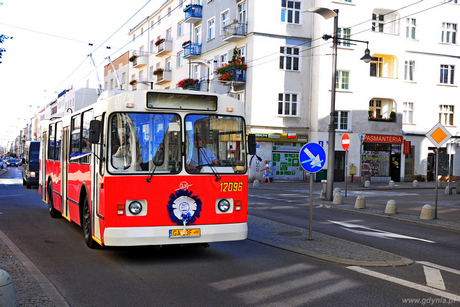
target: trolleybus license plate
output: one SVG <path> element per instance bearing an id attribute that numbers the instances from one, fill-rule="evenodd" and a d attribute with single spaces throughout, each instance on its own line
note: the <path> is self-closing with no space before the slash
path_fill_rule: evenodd
<path id="1" fill-rule="evenodd" d="M 169 232 L 169 236 L 170 238 L 189 237 L 197 237 L 201 236 L 201 232 L 200 229 L 186 229 L 184 235 L 184 231 L 183 229 L 180 229 L 176 230 L 170 230 Z"/>

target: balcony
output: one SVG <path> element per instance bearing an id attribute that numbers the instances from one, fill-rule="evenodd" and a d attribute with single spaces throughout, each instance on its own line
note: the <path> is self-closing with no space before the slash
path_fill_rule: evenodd
<path id="1" fill-rule="evenodd" d="M 155 76 L 155 84 L 162 84 L 168 82 L 172 81 L 171 80 L 172 75 L 172 71 L 168 70 L 163 71 L 163 72 L 156 75 Z"/>
<path id="2" fill-rule="evenodd" d="M 237 85 L 243 84 L 245 83 L 246 71 L 241 69 L 238 69 L 233 68 L 229 69 L 218 78 L 220 83 L 226 85 L 232 84 Z"/>
<path id="3" fill-rule="evenodd" d="M 237 41 L 243 38 L 247 35 L 247 23 L 243 23 L 236 21 L 235 22 L 231 24 L 224 27 L 223 32 L 224 37 L 223 40 L 228 42 L 232 42 Z"/>
<path id="4" fill-rule="evenodd" d="M 139 68 L 147 65 L 148 63 L 148 57 L 146 56 L 138 56 L 132 61 L 134 69 L 135 68 Z"/>
<path id="5" fill-rule="evenodd" d="M 185 44 L 182 46 L 184 50 L 184 58 L 188 58 L 190 59 L 199 57 L 201 54 L 202 45 L 197 43 L 193 43 L 189 42 L 190 43 Z"/>
<path id="6" fill-rule="evenodd" d="M 156 56 L 163 56 L 170 53 L 172 50 L 172 42 L 170 41 L 163 41 L 163 42 L 158 45 L 157 44 L 157 49 Z"/>
<path id="7" fill-rule="evenodd" d="M 202 18 L 202 6 L 200 5 L 190 4 L 184 9 L 185 15 L 185 17 L 184 22 L 189 23 L 194 23 L 200 21 Z"/>
<path id="8" fill-rule="evenodd" d="M 131 84 L 132 80 L 130 83 L 131 86 L 133 91 L 142 90 L 146 90 L 150 89 L 150 85 L 149 84 L 146 80 L 142 79 L 138 80 L 134 80 L 136 81 L 132 83 L 134 84 Z"/>

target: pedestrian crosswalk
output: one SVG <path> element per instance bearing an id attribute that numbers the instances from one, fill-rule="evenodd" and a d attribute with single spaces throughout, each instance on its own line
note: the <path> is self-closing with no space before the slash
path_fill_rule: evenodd
<path id="1" fill-rule="evenodd" d="M 3 185 L 15 185 L 22 184 L 22 179 L 0 179 L 0 184 Z"/>

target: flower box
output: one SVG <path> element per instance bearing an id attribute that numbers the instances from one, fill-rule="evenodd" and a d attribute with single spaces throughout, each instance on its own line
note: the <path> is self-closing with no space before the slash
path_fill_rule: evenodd
<path id="1" fill-rule="evenodd" d="M 163 74 L 164 69 L 160 68 L 159 68 L 155 70 L 154 70 L 153 74 L 155 75 L 159 75 Z"/>
<path id="2" fill-rule="evenodd" d="M 161 43 L 165 42 L 165 39 L 164 38 L 160 38 L 162 39 L 158 39 L 155 43 L 155 46 L 159 46 Z"/>
<path id="3" fill-rule="evenodd" d="M 187 78 L 182 80 L 178 83 L 178 87 L 180 87 L 184 89 L 196 89 L 196 86 L 199 85 L 199 81 L 200 80 L 196 79 Z"/>

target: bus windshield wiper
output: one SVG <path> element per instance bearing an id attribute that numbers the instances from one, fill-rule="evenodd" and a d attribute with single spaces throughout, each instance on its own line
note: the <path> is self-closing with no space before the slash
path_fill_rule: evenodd
<path id="1" fill-rule="evenodd" d="M 197 167 L 209 166 L 211 170 L 215 176 L 216 178 L 216 182 L 221 180 L 222 179 L 214 165 L 212 161 L 210 161 L 210 158 L 205 154 L 202 155 L 206 163 L 207 164 L 198 165 Z M 203 147 L 198 147 L 198 152 L 199 154 L 202 148 Z"/>
<path id="2" fill-rule="evenodd" d="M 150 182 L 157 167 L 163 164 L 164 162 L 164 148 L 161 146 L 158 147 L 157 152 L 153 158 L 152 161 L 154 165 L 154 166 L 150 173 L 149 174 L 148 178 L 145 180 L 148 182 Z"/>

